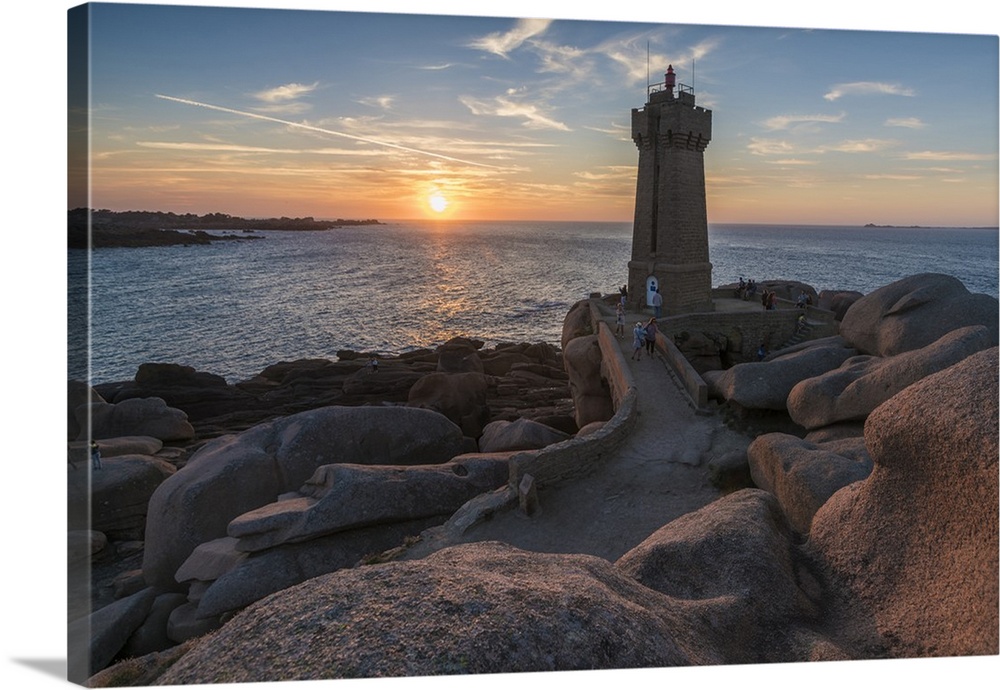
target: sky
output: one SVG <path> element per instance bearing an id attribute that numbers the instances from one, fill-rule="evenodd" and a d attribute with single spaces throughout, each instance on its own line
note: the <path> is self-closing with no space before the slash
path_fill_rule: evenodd
<path id="1" fill-rule="evenodd" d="M 340 11 L 103 4 L 92 5 L 89 115 L 91 194 L 71 193 L 70 207 L 228 214 L 250 217 L 514 219 L 631 221 L 638 152 L 630 137 L 630 111 L 645 104 L 648 83 L 661 82 L 668 64 L 713 114 L 713 138 L 704 156 L 709 222 L 995 226 L 998 221 L 998 45 L 996 33 L 931 33 L 811 27 L 807 22 L 756 26 L 672 22 L 667 12 L 650 20 L 586 19 L 550 7 L 551 14 L 502 12 L 506 4 L 491 3 L 496 15 L 412 14 L 350 11 L 352 2 L 312 3 Z"/>

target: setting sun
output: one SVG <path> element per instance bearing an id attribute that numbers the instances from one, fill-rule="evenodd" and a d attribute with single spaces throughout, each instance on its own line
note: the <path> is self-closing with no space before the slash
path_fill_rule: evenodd
<path id="1" fill-rule="evenodd" d="M 448 205 L 448 201 L 439 193 L 434 193 L 429 197 L 428 202 L 429 205 L 432 210 L 438 213 L 444 212 Z"/>

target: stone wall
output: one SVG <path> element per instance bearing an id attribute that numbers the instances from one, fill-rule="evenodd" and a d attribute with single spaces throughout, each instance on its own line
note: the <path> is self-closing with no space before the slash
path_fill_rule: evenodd
<path id="1" fill-rule="evenodd" d="M 680 381 L 683 389 L 687 394 L 693 408 L 698 409 L 706 407 L 708 402 L 708 387 L 706 383 L 683 354 L 679 350 L 670 338 L 665 337 L 662 332 L 657 332 L 657 348 L 665 358 L 674 373 Z"/>
<path id="2" fill-rule="evenodd" d="M 602 374 L 608 382 L 616 412 L 598 431 L 540 449 L 516 454 L 509 461 L 510 474 L 509 485 L 516 488 L 526 474 L 532 476 L 537 487 L 551 486 L 586 475 L 613 453 L 632 430 L 636 419 L 637 390 L 634 379 L 613 333 L 602 319 L 598 300 L 590 300 L 591 318 L 595 325 L 602 356 Z"/>
<path id="3" fill-rule="evenodd" d="M 505 486 L 471 500 L 462 506 L 445 524 L 422 533 L 421 542 L 407 549 L 408 558 L 420 558 L 436 550 L 460 541 L 464 532 L 495 514 L 517 508 L 523 479 L 530 474 L 535 488 L 556 485 L 584 476 L 595 468 L 615 451 L 633 429 L 637 416 L 637 390 L 634 379 L 614 335 L 602 318 L 600 299 L 590 299 L 589 304 L 592 323 L 597 334 L 602 356 L 602 375 L 607 380 L 616 412 L 599 430 L 581 437 L 576 437 L 541 449 L 517 453 L 509 459 L 509 481 Z"/>
<path id="4" fill-rule="evenodd" d="M 660 332 L 671 338 L 685 331 L 693 333 L 704 332 L 721 334 L 732 340 L 738 337 L 740 345 L 736 355 L 741 361 L 753 361 L 756 357 L 756 351 L 761 343 L 766 343 L 768 350 L 778 348 L 792 338 L 796 331 L 798 318 L 804 311 L 793 307 L 785 309 L 731 312 L 709 312 L 662 317 L 658 322 Z M 806 312 L 807 320 L 821 324 L 811 335 L 812 339 L 836 334 L 838 330 L 830 312 L 810 307 Z"/>

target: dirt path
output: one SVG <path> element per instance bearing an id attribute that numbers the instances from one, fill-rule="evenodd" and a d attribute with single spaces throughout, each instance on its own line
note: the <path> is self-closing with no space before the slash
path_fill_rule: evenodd
<path id="1" fill-rule="evenodd" d="M 541 511 L 530 517 L 519 511 L 509 511 L 469 530 L 462 541 L 501 540 L 527 550 L 562 553 L 585 553 L 615 560 L 662 526 L 719 498 L 719 492 L 709 483 L 707 465 L 711 457 L 734 450 L 745 449 L 750 439 L 728 429 L 719 417 L 696 413 L 673 378 L 662 355 L 647 356 L 644 351 L 640 361 L 632 361 L 631 334 L 618 340 L 638 386 L 638 420 L 629 438 L 603 467 L 586 477 L 563 486 L 539 491 Z M 625 324 L 635 324 L 642 316 L 630 313 Z"/>

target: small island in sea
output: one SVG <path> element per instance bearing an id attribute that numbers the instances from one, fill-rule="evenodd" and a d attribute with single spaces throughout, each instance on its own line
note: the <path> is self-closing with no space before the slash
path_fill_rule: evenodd
<path id="1" fill-rule="evenodd" d="M 259 239 L 260 236 L 245 234 L 254 231 L 317 231 L 349 226 L 381 224 L 377 219 L 352 220 L 348 219 L 317 220 L 312 217 L 294 218 L 283 217 L 262 219 L 238 217 L 219 212 L 202 215 L 155 211 L 117 211 L 76 208 L 68 212 L 68 248 L 135 247 L 204 244 L 221 240 Z M 207 231 L 229 231 L 225 234 L 212 234 Z"/>
<path id="2" fill-rule="evenodd" d="M 890 229 L 894 228 L 917 229 L 921 229 L 935 227 L 935 226 L 908 225 L 906 226 L 890 224 L 883 224 L 867 223 L 862 227 L 869 228 L 886 228 Z M 959 226 L 954 229 L 986 230 L 996 230 L 996 227 L 988 226 L 975 226 L 971 227 Z"/>

